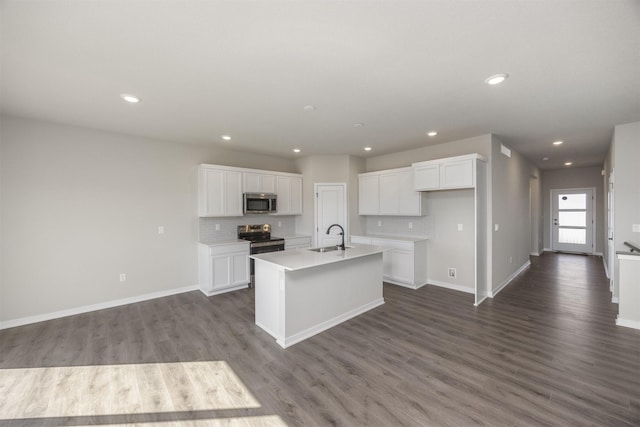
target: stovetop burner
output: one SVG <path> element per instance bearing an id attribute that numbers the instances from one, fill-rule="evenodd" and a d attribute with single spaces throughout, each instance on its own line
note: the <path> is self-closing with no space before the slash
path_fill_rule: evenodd
<path id="1" fill-rule="evenodd" d="M 271 235 L 271 228 L 270 224 L 260 224 L 258 225 L 246 225 L 238 226 L 238 238 L 252 242 L 258 243 L 267 242 L 273 242 L 277 243 L 285 241 L 283 238 L 273 237 Z"/>

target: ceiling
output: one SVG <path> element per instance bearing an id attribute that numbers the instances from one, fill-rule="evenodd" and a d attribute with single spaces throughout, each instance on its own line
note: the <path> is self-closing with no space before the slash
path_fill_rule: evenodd
<path id="1" fill-rule="evenodd" d="M 290 158 L 321 154 L 379 155 L 491 133 L 544 169 L 562 168 L 565 161 L 573 161 L 573 166 L 601 165 L 610 144 L 614 125 L 640 120 L 640 2 L 635 0 L 369 1 L 240 1 L 0 0 L 1 72 L 1 109 L 6 114 L 184 143 L 205 144 Z M 509 78 L 501 85 L 489 86 L 483 80 L 496 73 L 509 73 Z M 126 104 L 119 96 L 128 92 L 143 98 L 139 104 Z M 425 135 L 430 129 L 439 131 L 435 138 Z M 565 142 L 558 147 L 550 143 L 559 139 Z M 230 135 L 232 140 L 224 142 L 220 135 Z"/>

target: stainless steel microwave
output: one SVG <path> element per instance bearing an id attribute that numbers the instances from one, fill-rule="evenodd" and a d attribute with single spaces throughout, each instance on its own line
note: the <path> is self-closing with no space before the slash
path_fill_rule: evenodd
<path id="1" fill-rule="evenodd" d="M 276 194 L 270 193 L 244 193 L 244 214 L 264 214 L 277 213 L 277 198 Z"/>

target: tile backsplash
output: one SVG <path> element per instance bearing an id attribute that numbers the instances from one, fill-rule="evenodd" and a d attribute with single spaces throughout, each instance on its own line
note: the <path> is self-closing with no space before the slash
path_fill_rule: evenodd
<path id="1" fill-rule="evenodd" d="M 270 224 L 272 228 L 272 235 L 277 236 L 289 236 L 295 234 L 295 216 L 279 216 L 258 215 L 254 216 L 234 217 L 199 218 L 199 241 L 203 243 L 213 243 L 217 241 L 229 240 L 237 238 L 237 226 L 249 224 Z M 218 226 L 218 231 L 215 226 Z"/>
<path id="2" fill-rule="evenodd" d="M 407 217 L 389 216 L 367 216 L 365 222 L 365 230 L 366 234 L 410 237 L 415 236 L 428 237 L 432 237 L 432 218 L 428 216 Z"/>

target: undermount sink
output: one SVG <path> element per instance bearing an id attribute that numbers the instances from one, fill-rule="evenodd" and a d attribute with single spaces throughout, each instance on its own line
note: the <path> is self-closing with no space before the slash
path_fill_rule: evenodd
<path id="1" fill-rule="evenodd" d="M 315 248 L 309 249 L 310 251 L 319 252 L 327 252 L 336 251 L 338 250 L 338 246 L 333 245 L 335 246 L 330 246 Z M 350 246 L 347 246 L 346 245 L 345 250 L 353 247 Z"/>

